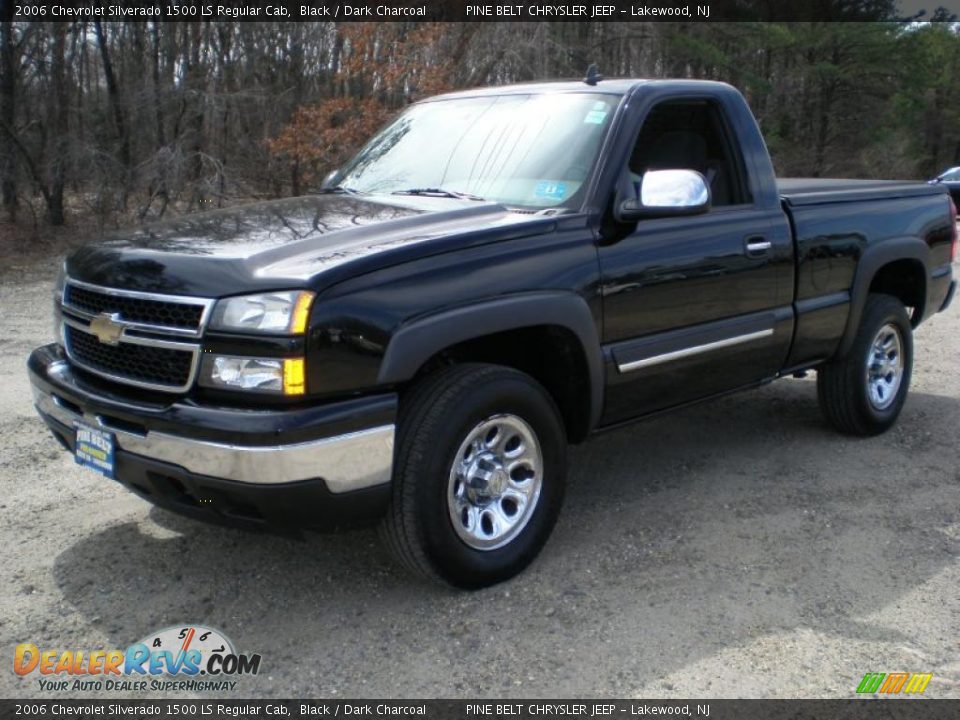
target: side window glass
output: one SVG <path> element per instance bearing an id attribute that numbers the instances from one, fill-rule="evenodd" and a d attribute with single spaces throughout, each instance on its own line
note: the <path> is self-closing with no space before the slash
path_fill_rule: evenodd
<path id="1" fill-rule="evenodd" d="M 738 154 L 734 155 L 734 147 L 726 132 L 719 109 L 711 103 L 703 101 L 669 101 L 656 106 L 652 109 L 639 133 L 629 161 L 629 171 L 634 190 L 638 192 L 642 174 L 649 170 L 676 169 L 696 170 L 704 176 L 711 190 L 712 207 L 722 207 L 750 202 L 744 188 L 743 175 Z"/>

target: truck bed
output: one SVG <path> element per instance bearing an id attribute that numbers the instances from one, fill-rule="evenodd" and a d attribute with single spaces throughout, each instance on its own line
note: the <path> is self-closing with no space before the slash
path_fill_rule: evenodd
<path id="1" fill-rule="evenodd" d="M 782 178 L 776 180 L 778 192 L 783 201 L 791 206 L 798 206 L 870 200 L 901 198 L 943 194 L 944 190 L 938 186 L 919 181 L 833 179 L 817 178 Z"/>

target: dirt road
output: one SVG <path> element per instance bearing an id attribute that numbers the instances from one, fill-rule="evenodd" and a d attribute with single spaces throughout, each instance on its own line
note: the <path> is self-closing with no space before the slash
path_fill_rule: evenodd
<path id="1" fill-rule="evenodd" d="M 849 697 L 866 671 L 933 672 L 926 696 L 960 698 L 960 307 L 929 322 L 918 333 L 913 389 L 898 426 L 880 439 L 856 440 L 835 435 L 819 417 L 813 379 L 790 380 L 608 434 L 575 449 L 565 511 L 544 554 L 523 576 L 501 586 L 468 595 L 421 584 L 395 570 L 372 531 L 290 540 L 210 527 L 159 511 L 109 481 L 76 466 L 51 438 L 33 411 L 23 362 L 32 347 L 50 340 L 50 265 L 8 268 L 0 278 L 0 449 L 0 697 L 40 696 L 36 676 L 17 678 L 10 668 L 15 644 L 29 641 L 47 649 L 120 649 L 161 627 L 198 621 L 221 629 L 243 650 L 263 655 L 263 671 L 241 681 L 238 697 L 456 697 L 460 696 Z"/>

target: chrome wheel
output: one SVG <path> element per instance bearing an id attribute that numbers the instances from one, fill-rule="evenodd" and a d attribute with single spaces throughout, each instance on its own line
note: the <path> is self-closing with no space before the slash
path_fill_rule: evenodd
<path id="1" fill-rule="evenodd" d="M 484 551 L 494 550 L 506 545 L 519 535 L 530 519 L 539 500 L 543 477 L 543 459 L 540 446 L 533 429 L 519 416 L 504 414 L 490 417 L 473 428 L 460 446 L 449 475 L 447 501 L 450 519 L 459 538 L 471 548 Z"/>
<path id="2" fill-rule="evenodd" d="M 868 395 L 871 405 L 878 410 L 884 410 L 892 404 L 900 387 L 904 369 L 903 342 L 899 329 L 893 323 L 887 323 L 879 330 L 870 346 L 866 362 L 866 376 Z"/>

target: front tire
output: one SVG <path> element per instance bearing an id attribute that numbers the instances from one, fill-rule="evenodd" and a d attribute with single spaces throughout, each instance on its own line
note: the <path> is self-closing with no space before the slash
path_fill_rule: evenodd
<path id="1" fill-rule="evenodd" d="M 859 328 L 849 352 L 842 358 L 834 360 L 818 369 L 817 385 L 819 403 L 826 419 L 838 430 L 850 435 L 869 436 L 883 433 L 894 424 L 905 402 L 911 377 L 913 356 L 912 330 L 906 309 L 897 298 L 883 294 L 870 294 L 867 299 Z"/>
<path id="2" fill-rule="evenodd" d="M 446 368 L 420 381 L 402 400 L 390 507 L 381 529 L 388 547 L 401 563 L 416 574 L 469 590 L 496 584 L 519 573 L 534 559 L 550 535 L 562 504 L 566 471 L 566 437 L 561 417 L 551 397 L 533 378 L 509 368 L 492 365 L 468 364 Z"/>

